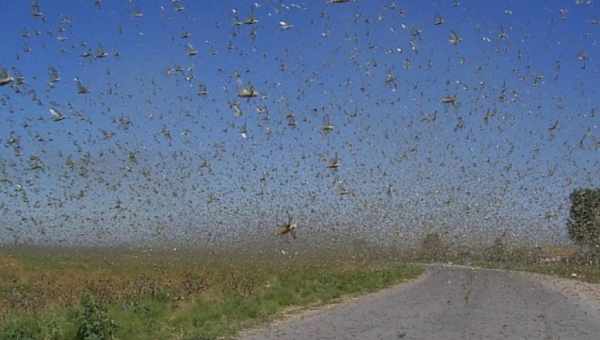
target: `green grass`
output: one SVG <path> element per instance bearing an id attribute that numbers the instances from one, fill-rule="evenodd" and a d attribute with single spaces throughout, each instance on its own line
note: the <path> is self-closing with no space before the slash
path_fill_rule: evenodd
<path id="1" fill-rule="evenodd" d="M 9 279 L 0 281 L 0 340 L 49 339 L 212 339 L 235 336 L 241 329 L 258 325 L 279 316 L 288 310 L 334 302 L 344 296 L 367 293 L 417 277 L 424 270 L 420 266 L 375 259 L 352 261 L 336 259 L 303 260 L 281 259 L 230 259 L 226 261 L 189 260 L 188 256 L 181 257 L 162 255 L 142 258 L 122 253 L 108 258 L 88 253 L 39 257 L 30 254 L 13 254 L 0 257 L 0 275 Z"/>

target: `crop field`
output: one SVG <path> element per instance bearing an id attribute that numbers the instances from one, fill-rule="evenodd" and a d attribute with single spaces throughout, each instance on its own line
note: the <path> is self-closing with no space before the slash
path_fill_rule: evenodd
<path id="1" fill-rule="evenodd" d="M 115 249 L 21 249 L 1 251 L 0 259 L 0 339 L 209 339 L 234 335 L 242 328 L 259 324 L 291 309 L 334 302 L 343 296 L 369 292 L 417 277 L 424 269 L 420 266 L 388 261 L 375 257 L 352 261 L 330 258 L 247 258 L 225 254 L 210 257 L 194 251 L 139 251 Z"/>

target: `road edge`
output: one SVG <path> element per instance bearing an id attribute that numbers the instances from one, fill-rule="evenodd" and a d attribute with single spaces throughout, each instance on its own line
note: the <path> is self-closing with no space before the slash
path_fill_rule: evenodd
<path id="1" fill-rule="evenodd" d="M 375 299 L 400 290 L 410 289 L 426 279 L 432 274 L 428 266 L 421 264 L 410 263 L 416 265 L 424 267 L 423 273 L 414 279 L 410 279 L 376 291 L 364 294 L 360 294 L 343 296 L 336 300 L 328 303 L 303 306 L 297 306 L 291 307 L 283 311 L 268 322 L 245 329 L 241 330 L 234 339 L 241 339 L 245 337 L 255 335 L 266 329 L 275 328 L 289 322 L 313 316 L 313 315 L 341 307 L 364 302 L 364 300 Z"/>

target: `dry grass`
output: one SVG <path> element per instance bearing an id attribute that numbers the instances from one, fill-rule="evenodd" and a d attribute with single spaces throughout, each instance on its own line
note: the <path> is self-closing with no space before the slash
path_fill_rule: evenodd
<path id="1" fill-rule="evenodd" d="M 49 339 L 78 339 L 76 331 L 81 328 L 82 296 L 93 296 L 91 310 L 98 311 L 98 318 L 117 323 L 117 338 L 138 339 L 204 339 L 233 335 L 242 328 L 270 319 L 287 307 L 327 303 L 344 295 L 371 291 L 418 276 L 423 269 L 413 265 L 399 265 L 380 255 L 363 256 L 356 258 L 311 255 L 275 257 L 271 255 L 252 255 L 235 253 L 207 254 L 197 251 L 149 251 L 116 249 L 38 249 L 3 250 L 0 256 L 0 339 L 25 339 L 29 336 L 43 336 Z"/>

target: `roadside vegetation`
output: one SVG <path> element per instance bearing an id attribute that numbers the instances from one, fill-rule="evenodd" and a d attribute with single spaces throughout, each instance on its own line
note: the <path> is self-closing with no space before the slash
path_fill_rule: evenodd
<path id="1" fill-rule="evenodd" d="M 0 263 L 0 339 L 74 339 L 81 340 L 104 339 L 210 339 L 233 336 L 241 329 L 264 322 L 290 309 L 330 303 L 344 296 L 370 292 L 417 277 L 424 270 L 416 265 L 396 264 L 373 258 L 350 261 L 339 261 L 333 258 L 251 258 L 223 254 L 209 257 L 190 251 L 164 251 L 147 252 L 113 249 L 110 253 L 106 250 L 59 249 L 2 250 Z"/>
<path id="2" fill-rule="evenodd" d="M 574 245 L 556 245 L 534 246 L 513 244 L 506 236 L 499 236 L 489 245 L 452 246 L 442 237 L 435 233 L 435 235 L 426 235 L 421 243 L 420 247 L 414 251 L 414 256 L 412 260 L 416 263 L 444 263 L 479 267 L 533 272 L 578 280 L 593 283 L 600 283 L 600 269 L 597 254 L 591 253 L 587 248 Z"/>

